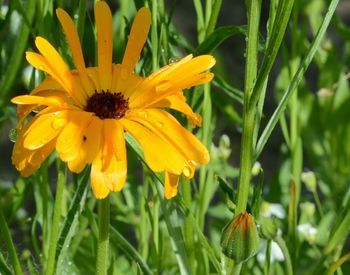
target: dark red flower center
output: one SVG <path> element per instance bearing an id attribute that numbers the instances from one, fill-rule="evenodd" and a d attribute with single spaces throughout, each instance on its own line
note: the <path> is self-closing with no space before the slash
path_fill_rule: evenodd
<path id="1" fill-rule="evenodd" d="M 118 119 L 123 117 L 128 109 L 128 99 L 125 99 L 121 92 L 113 93 L 108 90 L 106 91 L 96 92 L 88 99 L 87 104 L 84 111 L 96 113 L 94 114 L 102 119 Z"/>

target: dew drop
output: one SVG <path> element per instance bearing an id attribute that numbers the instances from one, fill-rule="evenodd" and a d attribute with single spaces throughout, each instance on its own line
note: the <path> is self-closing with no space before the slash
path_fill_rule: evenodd
<path id="1" fill-rule="evenodd" d="M 67 139 L 62 139 L 61 138 L 60 143 L 65 144 L 67 143 Z"/>
<path id="2" fill-rule="evenodd" d="M 65 121 L 64 119 L 56 119 L 54 120 L 53 120 L 51 125 L 54 130 L 58 130 L 59 129 L 64 125 Z"/>
<path id="3" fill-rule="evenodd" d="M 173 64 L 179 61 L 181 59 L 177 57 L 172 57 L 169 59 L 169 63 L 172 64 Z"/>
<path id="4" fill-rule="evenodd" d="M 148 117 L 148 113 L 145 111 L 141 111 L 137 112 L 138 115 L 144 118 L 147 118 Z"/>
<path id="5" fill-rule="evenodd" d="M 193 166 L 195 166 L 193 167 L 197 166 L 197 162 L 194 160 L 188 160 L 188 163 Z"/>
<path id="6" fill-rule="evenodd" d="M 42 144 L 46 144 L 48 142 L 47 138 L 43 138 L 42 140 L 41 138 L 41 142 Z"/>
<path id="7" fill-rule="evenodd" d="M 183 171 L 182 171 L 185 177 L 190 177 L 191 173 L 191 169 L 187 166 L 186 165 L 183 169 Z"/>
<path id="8" fill-rule="evenodd" d="M 158 127 L 161 128 L 164 126 L 162 122 L 158 121 L 154 124 Z"/>

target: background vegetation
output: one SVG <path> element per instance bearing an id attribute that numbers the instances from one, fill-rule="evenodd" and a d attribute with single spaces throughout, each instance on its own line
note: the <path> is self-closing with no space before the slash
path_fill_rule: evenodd
<path id="1" fill-rule="evenodd" d="M 186 93 L 191 106 L 203 116 L 203 126 L 193 131 L 211 151 L 211 162 L 199 169 L 194 180 L 181 183 L 178 197 L 166 202 L 162 194 L 162 175 L 156 175 L 147 169 L 138 145 L 128 136 L 128 180 L 122 192 L 111 194 L 109 274 L 202 274 L 239 272 L 221 252 L 220 240 L 223 228 L 237 212 L 246 211 L 242 190 L 247 190 L 248 200 L 247 211 L 254 215 L 260 236 L 258 253 L 239 266 L 241 274 L 350 274 L 348 233 L 350 228 L 350 99 L 349 77 L 350 53 L 349 1 L 305 0 L 238 1 L 220 0 L 167 1 L 161 0 L 109 0 L 114 17 L 114 60 L 121 60 L 135 11 L 146 4 L 152 10 L 152 24 L 148 41 L 137 69 L 140 74 L 145 75 L 188 54 L 213 54 L 217 60 L 214 79 L 211 84 L 195 88 Z M 29 178 L 21 178 L 11 165 L 11 150 L 15 139 L 16 109 L 9 101 L 14 95 L 27 93 L 46 77 L 29 66 L 24 57 L 25 50 L 34 50 L 34 39 L 38 34 L 49 40 L 73 68 L 70 51 L 54 12 L 57 7 L 63 8 L 75 19 L 87 64 L 95 66 L 96 49 L 92 1 L 38 0 L 0 0 L 0 125 L 1 129 L 0 202 L 0 274 L 41 274 L 47 267 L 57 180 L 61 180 L 57 167 L 63 166 L 53 153 L 37 172 Z M 98 233 L 96 200 L 91 193 L 87 169 L 80 175 L 70 174 L 63 189 L 63 214 L 60 225 L 60 235 L 56 250 L 56 274 L 94 274 Z M 178 116 L 179 120 L 186 124 L 185 118 Z"/>

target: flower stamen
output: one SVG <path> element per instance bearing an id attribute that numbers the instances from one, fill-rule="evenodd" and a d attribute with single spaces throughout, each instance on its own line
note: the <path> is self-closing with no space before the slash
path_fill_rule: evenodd
<path id="1" fill-rule="evenodd" d="M 96 113 L 94 114 L 102 119 L 119 119 L 123 117 L 129 108 L 128 103 L 128 99 L 125 99 L 122 93 L 119 92 L 115 93 L 110 92 L 109 90 L 105 91 L 102 90 L 102 92 L 96 92 L 88 99 L 87 104 L 84 111 Z"/>

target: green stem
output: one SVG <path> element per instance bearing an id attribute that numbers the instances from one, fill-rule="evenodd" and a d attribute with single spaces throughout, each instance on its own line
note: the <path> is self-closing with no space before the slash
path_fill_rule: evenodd
<path id="1" fill-rule="evenodd" d="M 58 160 L 58 176 L 56 194 L 53 217 L 52 225 L 52 229 L 50 241 L 50 245 L 48 255 L 48 261 L 46 275 L 50 275 L 54 274 L 55 268 L 55 262 L 56 250 L 59 232 L 61 215 L 61 211 L 63 207 L 63 200 L 64 188 L 66 180 L 66 168 L 64 163 Z"/>
<path id="2" fill-rule="evenodd" d="M 193 225 L 191 220 L 187 214 L 184 218 L 184 232 L 189 261 L 191 272 L 196 275 L 196 261 L 194 251 L 195 253 L 194 238 Z M 186 180 L 184 180 L 181 185 L 182 187 L 184 203 L 185 203 L 186 207 L 190 209 L 192 199 L 191 194 L 191 185 L 190 181 Z"/>
<path id="3" fill-rule="evenodd" d="M 152 21 L 151 34 L 152 54 L 152 67 L 153 71 L 158 69 L 159 68 L 158 55 L 158 43 L 157 24 L 158 5 L 158 1 L 157 0 L 153 0 L 152 3 Z"/>
<path id="4" fill-rule="evenodd" d="M 241 271 L 242 267 L 242 263 L 238 263 L 240 264 L 234 264 L 234 266 L 231 272 L 232 275 L 239 275 Z"/>
<path id="5" fill-rule="evenodd" d="M 293 270 L 292 263 L 288 248 L 283 239 L 279 236 L 276 236 L 274 240 L 279 246 L 282 251 L 283 254 L 285 258 L 286 270 L 286 275 L 293 275 Z"/>
<path id="6" fill-rule="evenodd" d="M 97 275 L 107 275 L 108 258 L 109 236 L 110 213 L 110 204 L 109 197 L 106 198 L 98 202 L 98 226 L 99 230 L 98 247 L 97 253 L 96 272 Z"/>
<path id="7" fill-rule="evenodd" d="M 270 273 L 270 266 L 271 250 L 271 240 L 267 240 L 266 254 L 264 268 L 264 273 L 265 275 L 269 275 Z"/>
<path id="8" fill-rule="evenodd" d="M 19 260 L 17 256 L 16 250 L 8 227 L 3 213 L 2 206 L 0 206 L 0 232 L 1 232 L 0 236 L 3 240 L 5 243 L 8 250 L 11 261 L 13 266 L 14 272 L 17 275 L 23 274 Z"/>
<path id="9" fill-rule="evenodd" d="M 216 0 L 213 5 L 212 8 L 211 14 L 208 25 L 206 31 L 206 37 L 208 37 L 212 32 L 213 34 L 216 25 L 219 13 L 221 8 L 222 2 L 222 0 Z"/>
<path id="10" fill-rule="evenodd" d="M 319 198 L 317 190 L 316 190 L 312 192 L 314 197 L 314 199 L 316 203 L 317 208 L 321 217 L 322 220 L 324 216 L 324 214 L 320 200 L 320 198 Z"/>
<path id="11" fill-rule="evenodd" d="M 247 206 L 251 174 L 253 150 L 254 124 L 255 114 L 255 105 L 253 108 L 249 108 L 251 93 L 253 87 L 257 72 L 258 37 L 261 5 L 261 0 L 251 0 L 247 1 L 248 17 L 247 52 L 245 86 L 243 112 L 243 128 L 242 141 L 240 155 L 240 168 L 237 203 L 236 215 L 245 211 Z"/>

